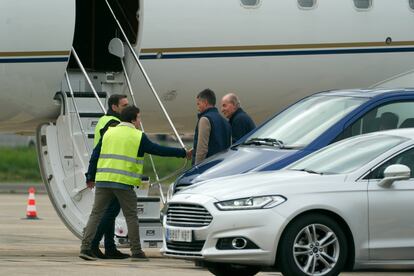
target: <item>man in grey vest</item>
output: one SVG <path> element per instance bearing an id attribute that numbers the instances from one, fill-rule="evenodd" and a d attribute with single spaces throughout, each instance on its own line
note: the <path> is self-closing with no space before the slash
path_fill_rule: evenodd
<path id="1" fill-rule="evenodd" d="M 205 89 L 198 94 L 196 100 L 197 108 L 199 112 L 198 115 L 198 119 L 194 134 L 193 157 L 192 164 L 196 165 L 200 163 L 205 159 L 213 155 L 230 147 L 231 143 L 231 129 L 229 124 L 218 112 L 217 108 L 215 107 L 216 101 L 215 93 L 209 89 Z"/>

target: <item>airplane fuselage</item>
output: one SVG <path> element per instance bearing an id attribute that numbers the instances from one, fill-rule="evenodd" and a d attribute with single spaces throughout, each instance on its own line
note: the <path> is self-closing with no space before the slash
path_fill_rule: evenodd
<path id="1" fill-rule="evenodd" d="M 60 84 L 67 65 L 73 38 L 73 28 L 75 21 L 75 2 L 71 0 L 63 0 L 57 1 L 49 0 L 23 1 L 4 0 L 0 5 L 0 35 L 1 39 L 0 46 L 0 131 L 15 132 L 33 132 L 41 121 L 50 121 L 57 117 L 59 108 L 54 102 L 53 98 L 56 92 L 60 90 Z"/>
<path id="2" fill-rule="evenodd" d="M 297 1 L 261 1 L 257 7 L 245 7 L 238 1 L 184 1 L 143 0 L 139 2 L 139 26 L 135 48 L 156 89 L 180 132 L 192 132 L 196 119 L 195 96 L 203 89 L 208 87 L 214 90 L 219 98 L 231 90 L 240 96 L 244 108 L 251 114 L 257 123 L 289 104 L 304 96 L 321 90 L 369 86 L 413 69 L 414 59 L 414 36 L 411 29 L 414 24 L 414 14 L 406 0 L 391 1 L 375 0 L 370 9 L 356 9 L 353 1 L 319 0 L 314 8 L 306 9 L 299 7 Z M 2 99 L 0 103 L 0 130 L 12 132 L 33 131 L 39 122 L 55 120 L 58 114 L 58 107 L 53 100 L 54 94 L 61 89 L 61 84 L 75 34 L 75 0 L 52 0 L 20 1 L 5 0 L 0 11 L 0 34 L 3 38 L 0 44 L 0 78 Z M 130 54 L 127 50 L 126 62 L 138 104 L 143 111 L 143 118 L 147 132 L 172 132 Z"/>

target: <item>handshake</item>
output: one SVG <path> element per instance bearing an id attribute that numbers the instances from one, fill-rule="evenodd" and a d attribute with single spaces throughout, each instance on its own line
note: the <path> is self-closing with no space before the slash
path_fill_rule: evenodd
<path id="1" fill-rule="evenodd" d="M 186 150 L 186 157 L 184 157 L 188 160 L 191 160 L 192 158 L 193 149 L 189 149 L 191 150 Z"/>

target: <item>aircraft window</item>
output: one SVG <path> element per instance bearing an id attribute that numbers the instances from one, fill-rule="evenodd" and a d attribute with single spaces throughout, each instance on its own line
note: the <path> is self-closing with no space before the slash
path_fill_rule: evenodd
<path id="1" fill-rule="evenodd" d="M 316 4 L 316 0 L 298 0 L 298 3 L 300 7 L 305 8 L 313 8 L 315 5 Z"/>
<path id="2" fill-rule="evenodd" d="M 249 7 L 253 7 L 259 5 L 260 1 L 261 0 L 240 0 L 242 5 L 245 6 Z"/>
<path id="3" fill-rule="evenodd" d="M 411 9 L 414 9 L 414 0 L 409 0 L 409 5 Z"/>
<path id="4" fill-rule="evenodd" d="M 372 5 L 372 0 L 354 0 L 354 4 L 357 9 L 369 9 Z"/>

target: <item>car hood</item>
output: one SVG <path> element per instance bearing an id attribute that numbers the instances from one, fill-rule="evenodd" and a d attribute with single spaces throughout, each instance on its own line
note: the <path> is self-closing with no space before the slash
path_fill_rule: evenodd
<path id="1" fill-rule="evenodd" d="M 194 166 L 183 174 L 177 181 L 178 185 L 183 184 L 186 186 L 192 184 L 211 179 L 226 176 L 241 174 L 254 170 L 256 170 L 264 165 L 270 164 L 282 159 L 295 153 L 298 150 L 273 148 L 262 146 L 238 146 L 217 154 L 203 161 L 200 165 Z"/>
<path id="2" fill-rule="evenodd" d="M 302 171 L 282 170 L 271 172 L 254 172 L 242 175 L 218 178 L 195 184 L 182 190 L 179 194 L 201 194 L 216 198 L 218 201 L 233 199 L 264 195 L 282 195 L 286 196 L 291 194 L 306 193 L 318 191 L 317 187 L 328 187 L 332 185 L 323 185 L 332 181 L 345 180 L 345 175 L 326 175 L 312 174 Z"/>

